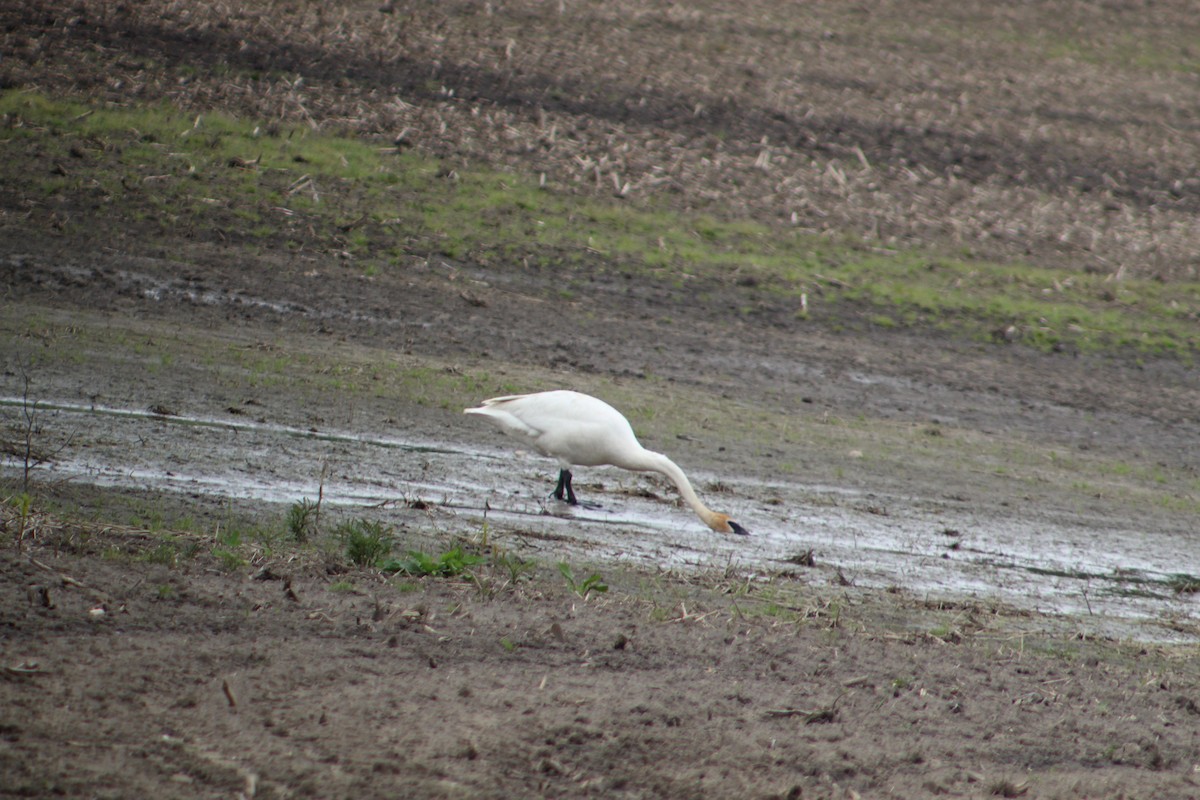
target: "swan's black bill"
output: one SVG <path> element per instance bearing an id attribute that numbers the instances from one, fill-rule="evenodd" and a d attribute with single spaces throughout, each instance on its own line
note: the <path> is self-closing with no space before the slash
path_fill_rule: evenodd
<path id="1" fill-rule="evenodd" d="M 727 522 L 735 535 L 748 536 L 751 535 L 747 529 L 737 523 L 731 520 Z"/>

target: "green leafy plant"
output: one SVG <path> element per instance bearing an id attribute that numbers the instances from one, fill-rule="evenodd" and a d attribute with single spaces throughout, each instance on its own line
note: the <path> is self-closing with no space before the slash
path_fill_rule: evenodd
<path id="1" fill-rule="evenodd" d="M 318 532 L 318 526 L 320 507 L 319 502 L 311 501 L 306 498 L 292 504 L 287 514 L 287 527 L 295 541 L 299 543 L 305 543 Z"/>
<path id="2" fill-rule="evenodd" d="M 377 566 L 392 550 L 392 536 L 389 528 L 380 522 L 363 519 L 357 519 L 338 525 L 335 535 L 343 541 L 347 558 L 355 565 L 368 567 Z"/>
<path id="3" fill-rule="evenodd" d="M 505 551 L 494 553 L 491 559 L 493 566 L 506 569 L 509 575 L 509 579 L 513 584 L 521 580 L 531 578 L 537 567 L 536 561 L 524 559 Z"/>
<path id="4" fill-rule="evenodd" d="M 590 593 L 594 592 L 601 593 L 607 592 L 609 588 L 599 573 L 594 573 L 582 581 L 577 581 L 569 564 L 560 561 L 558 567 L 568 586 L 576 594 L 586 600 Z"/>
<path id="5" fill-rule="evenodd" d="M 419 550 L 410 550 L 404 559 L 393 559 L 383 566 L 383 570 L 387 572 L 436 577 L 452 577 L 462 574 L 483 563 L 485 559 L 481 556 L 465 552 L 460 545 L 436 557 Z"/>
<path id="6" fill-rule="evenodd" d="M 217 545 L 211 549 L 211 555 L 218 560 L 226 571 L 231 571 L 245 566 L 248 562 L 241 552 L 243 541 L 243 534 L 240 528 L 227 527 L 223 530 L 217 531 L 214 536 Z"/>

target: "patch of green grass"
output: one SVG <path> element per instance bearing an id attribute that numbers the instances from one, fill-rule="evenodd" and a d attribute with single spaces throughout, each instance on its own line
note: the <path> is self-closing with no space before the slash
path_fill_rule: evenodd
<path id="1" fill-rule="evenodd" d="M 955 629 L 951 624 L 942 624 L 934 627 L 927 632 L 928 636 L 938 639 L 945 640 L 954 638 L 958 635 Z"/>
<path id="2" fill-rule="evenodd" d="M 152 549 L 148 549 L 141 554 L 140 560 L 147 563 L 158 564 L 173 568 L 178 564 L 179 556 L 179 548 L 172 542 L 163 542 Z"/>
<path id="3" fill-rule="evenodd" d="M 747 297 L 736 306 L 753 315 L 760 297 L 799 307 L 802 293 L 813 299 L 805 318 L 837 326 L 862 318 L 874 326 L 929 328 L 988 341 L 998 328 L 1011 329 L 1018 343 L 1038 348 L 1118 349 L 1191 356 L 1200 346 L 1200 282 L 1163 284 L 1129 277 L 1115 283 L 1100 275 L 1071 275 L 1026 264 L 1003 264 L 911 251 L 882 254 L 850 241 L 834 241 L 756 222 L 665 210 L 657 204 L 587 198 L 553 192 L 522 176 L 405 153 L 391 153 L 369 141 L 214 114 L 187 116 L 168 106 L 111 108 L 59 101 L 28 91 L 0 95 L 0 111 L 13 122 L 0 130 L 9 157 L 0 168 L 0 181 L 32 199 L 70 192 L 121 198 L 126 213 L 144 212 L 142 225 L 167 239 L 182 230 L 219 228 L 253 246 L 299 246 L 349 254 L 364 271 L 390 269 L 399 257 L 469 259 L 484 266 L 519 263 L 560 273 L 563 296 L 573 297 L 572 273 L 650 276 L 681 291 L 734 282 Z M 22 156 L 37 149 L 39 164 L 54 160 L 70 165 L 67 175 L 35 173 Z M 267 376 L 287 367 L 267 361 L 252 368 Z M 112 204 L 100 202 L 96 214 L 104 215 Z"/>
<path id="4" fill-rule="evenodd" d="M 800 617 L 794 609 L 771 601 L 767 601 L 748 608 L 741 608 L 743 615 L 749 618 L 762 617 L 773 619 L 783 622 L 794 622 L 799 621 Z"/>
<path id="5" fill-rule="evenodd" d="M 243 533 L 241 529 L 236 527 L 226 527 L 224 530 L 218 531 L 215 537 L 217 542 L 226 547 L 233 548 L 237 548 L 241 546 L 243 541 Z"/>
<path id="6" fill-rule="evenodd" d="M 128 563 L 133 560 L 128 552 L 116 546 L 106 546 L 101 551 L 101 558 L 106 561 L 121 563 Z"/>
<path id="7" fill-rule="evenodd" d="M 781 623 L 798 623 L 821 615 L 811 604 L 800 586 L 784 581 L 778 581 L 773 579 L 764 583 L 749 581 L 739 585 L 736 591 L 730 592 L 735 596 L 744 595 L 744 599 L 737 604 L 738 612 L 741 617 L 750 620 L 758 619 Z"/>
<path id="8" fill-rule="evenodd" d="M 212 553 L 225 571 L 234 571 L 245 566 L 250 562 L 238 551 L 229 547 L 214 547 Z"/>
<path id="9" fill-rule="evenodd" d="M 1192 354 L 1200 345 L 1196 322 L 1200 315 L 1200 283 L 1179 283 L 1166 287 L 1151 281 L 1123 280 L 1115 290 L 1102 275 L 1071 275 L 1030 265 L 942 259 L 931 261 L 919 253 L 899 253 L 891 256 L 868 255 L 843 264 L 833 273 L 841 284 L 840 296 L 878 308 L 890 308 L 908 324 L 964 332 L 986 339 L 994 328 L 1011 325 L 1019 342 L 1045 349 L 1069 344 L 1084 350 L 1130 348 L 1147 352 Z"/>
<path id="10" fill-rule="evenodd" d="M 1100 39 L 1081 39 L 1064 31 L 1060 34 L 1044 31 L 1034 38 L 1038 48 L 1050 58 L 1076 60 L 1107 67 L 1130 68 L 1150 72 L 1200 72 L 1200 59 L 1195 54 L 1190 42 L 1185 40 L 1174 42 L 1144 37 L 1132 30 Z"/>
<path id="11" fill-rule="evenodd" d="M 1041 63 L 1066 59 L 1094 64 L 1110 70 L 1136 70 L 1150 72 L 1200 72 L 1200 60 L 1193 47 L 1196 36 L 1195 28 L 1181 27 L 1169 29 L 1154 24 L 1143 25 L 1142 10 L 1131 7 L 1110 9 L 1106 16 L 1108 31 L 1084 38 L 1078 35 L 1082 23 L 1072 18 L 1074 13 L 1090 14 L 1091 10 L 1062 8 L 1053 25 L 997 25 L 995 15 L 964 16 L 953 21 L 935 22 L 915 32 L 899 28 L 894 35 L 909 46 L 919 46 L 922 42 L 942 53 L 946 42 L 960 42 L 964 46 L 996 46 L 1009 55 L 1016 54 L 1024 61 Z M 1086 27 L 1096 30 L 1096 26 L 1089 23 Z"/>

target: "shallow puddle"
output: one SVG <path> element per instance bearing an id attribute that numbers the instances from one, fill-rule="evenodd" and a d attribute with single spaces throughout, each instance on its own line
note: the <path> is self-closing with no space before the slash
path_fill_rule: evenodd
<path id="1" fill-rule="evenodd" d="M 981 516 L 969 507 L 929 510 L 924 499 L 861 494 L 836 488 L 775 481 L 769 485 L 722 474 L 720 494 L 707 491 L 716 476 L 693 472 L 691 478 L 709 505 L 732 514 L 753 533 L 749 538 L 714 535 L 687 510 L 676 505 L 666 483 L 614 469 L 577 470 L 577 490 L 601 508 L 573 508 L 546 498 L 557 472 L 553 461 L 507 449 L 476 448 L 457 442 L 411 441 L 389 436 L 296 428 L 251 421 L 162 415 L 145 411 L 41 402 L 42 449 L 54 456 L 36 469 L 40 479 L 189 494 L 278 505 L 281 520 L 290 504 L 320 496 L 323 504 L 385 521 L 421 506 L 434 526 L 460 532 L 487 528 L 492 539 L 525 556 L 577 562 L 620 560 L 644 567 L 683 570 L 722 570 L 731 566 L 765 576 L 786 570 L 815 583 L 847 581 L 862 589 L 897 587 L 927 599 L 995 601 L 1053 615 L 1070 615 L 1086 632 L 1169 641 L 1186 641 L 1193 626 L 1173 626 L 1170 622 L 1195 616 L 1200 597 L 1175 592 L 1171 581 L 1195 562 L 1185 531 L 1133 530 L 1082 514 L 1040 515 L 1036 522 L 1011 517 Z M 10 427 L 21 427 L 23 400 L 0 398 L 0 413 Z M 19 476 L 24 461 L 9 455 L 0 463 L 7 478 Z M 815 567 L 793 563 L 811 549 Z M 493 438 L 487 428 L 478 430 L 481 442 Z"/>

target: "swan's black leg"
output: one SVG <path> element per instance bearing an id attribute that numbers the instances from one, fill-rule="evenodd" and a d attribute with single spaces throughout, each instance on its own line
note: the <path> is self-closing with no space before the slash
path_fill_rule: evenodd
<path id="1" fill-rule="evenodd" d="M 564 501 L 571 505 L 587 509 L 603 509 L 602 505 L 598 503 L 578 500 L 572 488 L 572 473 L 568 470 L 560 470 L 558 482 L 552 496 L 560 501 Z"/>
<path id="2" fill-rule="evenodd" d="M 578 505 L 578 501 L 574 493 L 572 486 L 572 475 L 570 471 L 565 469 L 561 469 L 556 487 L 553 493 L 554 497 L 559 500 L 563 500 L 572 505 Z"/>

